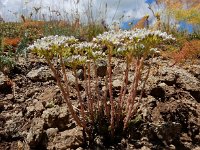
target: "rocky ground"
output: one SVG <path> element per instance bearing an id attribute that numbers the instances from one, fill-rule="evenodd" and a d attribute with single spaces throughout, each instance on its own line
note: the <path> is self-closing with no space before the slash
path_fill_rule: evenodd
<path id="1" fill-rule="evenodd" d="M 9 75 L 13 82 L 11 82 L 2 74 L 0 74 L 0 150 L 53 150 L 58 150 L 75 149 L 80 150 L 84 149 L 82 132 L 81 128 L 76 126 L 70 115 L 67 107 L 60 93 L 59 89 L 56 85 L 55 79 L 44 60 L 38 59 L 33 55 L 29 54 L 27 59 L 21 58 L 14 69 L 12 69 Z M 134 125 L 128 140 L 124 139 L 116 146 L 108 149 L 137 149 L 148 150 L 152 149 L 159 150 L 163 149 L 196 150 L 200 150 L 200 59 L 193 64 L 189 63 L 182 65 L 177 65 L 171 66 L 172 62 L 161 57 L 153 58 L 152 70 L 149 77 L 141 104 L 139 109 L 142 119 Z M 119 59 L 115 59 L 114 64 L 114 72 L 113 83 L 114 89 L 120 88 L 122 71 L 125 65 L 123 61 Z M 71 71 L 68 72 L 70 83 L 73 87 L 75 79 Z M 71 99 L 76 106 L 77 98 L 72 89 Z M 101 145 L 94 149 L 106 149 Z M 15 87 L 15 95 L 13 95 L 13 87 Z"/>

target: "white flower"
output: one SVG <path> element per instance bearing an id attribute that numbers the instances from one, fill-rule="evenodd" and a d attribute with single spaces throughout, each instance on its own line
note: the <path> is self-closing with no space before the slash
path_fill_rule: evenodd
<path id="1" fill-rule="evenodd" d="M 34 42 L 35 43 L 27 48 L 31 50 L 33 49 L 44 50 L 49 50 L 55 46 L 59 47 L 61 46 L 65 47 L 68 46 L 69 43 L 73 43 L 78 41 L 77 40 L 75 37 L 71 36 L 69 37 L 65 36 L 61 36 L 55 35 L 56 36 L 51 36 L 40 38 L 42 39 L 38 39 Z"/>
<path id="2" fill-rule="evenodd" d="M 71 45 L 71 47 L 75 47 L 73 48 L 81 50 L 86 49 L 99 49 L 102 47 L 96 43 L 90 42 L 82 42 L 80 43 L 79 43 Z"/>
<path id="3" fill-rule="evenodd" d="M 67 63 L 77 63 L 86 62 L 87 58 L 86 56 L 77 55 L 73 55 L 68 57 L 65 59 L 66 64 Z"/>
<path id="4" fill-rule="evenodd" d="M 165 32 L 161 32 L 160 30 L 154 31 L 149 30 L 145 29 L 134 29 L 136 30 L 125 31 L 127 30 L 123 31 L 121 30 L 117 32 L 112 31 L 106 32 L 97 36 L 97 37 L 93 39 L 93 41 L 102 43 L 103 42 L 107 42 L 111 44 L 117 45 L 118 46 L 122 44 L 128 40 L 130 41 L 139 42 L 144 39 L 154 36 L 160 38 L 162 38 L 164 40 L 173 40 L 175 39 L 171 36 L 173 35 L 167 35 L 167 33 Z"/>
<path id="5" fill-rule="evenodd" d="M 92 50 L 92 56 L 95 57 L 100 57 L 105 56 L 105 53 L 101 51 L 97 51 L 93 52 Z"/>

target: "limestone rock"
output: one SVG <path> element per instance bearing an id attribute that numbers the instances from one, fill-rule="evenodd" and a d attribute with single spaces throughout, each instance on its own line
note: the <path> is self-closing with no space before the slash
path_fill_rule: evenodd
<path id="1" fill-rule="evenodd" d="M 53 150 L 56 149 L 60 150 L 75 149 L 81 147 L 83 145 L 83 141 L 82 128 L 78 127 L 75 128 L 61 132 L 53 139 L 53 142 L 49 142 L 48 145 L 47 149 L 49 150 Z"/>
<path id="2" fill-rule="evenodd" d="M 39 69 L 35 69 L 30 71 L 27 75 L 27 77 L 31 79 L 32 81 L 37 82 L 35 81 L 40 81 L 44 82 L 50 80 L 54 80 L 55 78 L 53 76 L 52 72 L 46 67 L 40 67 Z"/>
<path id="3" fill-rule="evenodd" d="M 39 146 L 45 146 L 46 140 L 46 138 L 45 133 L 43 127 L 44 129 L 44 120 L 40 118 L 34 118 L 32 122 L 31 127 L 28 132 L 27 137 L 26 139 L 28 144 L 31 148 L 35 148 Z"/>
<path id="4" fill-rule="evenodd" d="M 67 107 L 68 106 L 62 107 L 60 107 L 56 106 L 56 107 L 45 109 L 47 110 L 43 111 L 42 118 L 44 119 L 45 123 L 45 128 L 58 128 L 60 132 L 61 131 L 62 131 L 70 127 L 67 126 L 71 126 L 68 124 L 70 123 L 69 114 Z"/>

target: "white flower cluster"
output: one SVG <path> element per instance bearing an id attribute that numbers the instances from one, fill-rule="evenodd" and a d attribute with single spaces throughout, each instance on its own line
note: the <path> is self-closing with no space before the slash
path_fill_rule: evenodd
<path id="1" fill-rule="evenodd" d="M 66 62 L 64 63 L 71 64 L 81 64 L 86 62 L 87 61 L 87 57 L 85 56 L 77 55 L 73 55 L 68 57 L 64 60 Z"/>
<path id="2" fill-rule="evenodd" d="M 162 32 L 159 30 L 151 32 L 153 33 L 153 35 L 160 37 L 164 40 L 177 40 L 173 37 L 171 36 L 173 35 L 169 35 L 165 32 Z"/>
<path id="3" fill-rule="evenodd" d="M 82 43 L 77 43 L 70 46 L 73 47 L 76 49 L 80 50 L 84 50 L 85 48 L 85 50 L 88 49 L 97 49 L 95 50 L 101 49 L 101 46 L 96 43 L 90 42 L 80 42 Z"/>
<path id="4" fill-rule="evenodd" d="M 66 46 L 66 44 L 71 43 L 77 42 L 77 39 L 75 37 L 71 36 L 70 37 L 64 36 L 60 36 L 56 35 L 54 36 L 50 36 L 44 37 L 35 41 L 34 44 L 31 45 L 27 48 L 30 50 L 36 49 L 41 50 L 49 50 L 54 46 L 60 47 L 61 46 Z"/>
<path id="5" fill-rule="evenodd" d="M 122 53 L 126 52 L 128 50 L 127 47 L 123 46 L 118 48 L 117 47 L 117 52 L 121 54 Z"/>
<path id="6" fill-rule="evenodd" d="M 83 53 L 84 51 L 84 54 L 88 56 L 88 59 L 93 58 L 97 58 L 101 57 L 105 55 L 106 54 L 102 52 L 102 46 L 96 43 L 92 42 L 82 42 L 80 43 L 79 43 L 71 45 L 71 47 L 74 47 L 75 49 L 76 50 L 83 55 L 82 51 Z"/>
<path id="7" fill-rule="evenodd" d="M 128 30 L 130 31 L 124 30 L 125 31 L 119 30 L 118 32 L 112 31 L 102 33 L 104 34 L 98 35 L 95 39 L 94 37 L 93 41 L 98 42 L 107 42 L 111 43 L 115 45 L 121 45 L 123 43 L 128 42 L 134 40 L 138 40 L 134 42 L 140 42 L 140 40 L 153 36 L 162 38 L 162 40 L 174 40 L 176 39 L 171 36 L 173 35 L 169 35 L 165 32 L 162 32 L 158 30 L 157 31 L 153 31 L 145 29 L 137 29 L 133 30 Z"/>
<path id="8" fill-rule="evenodd" d="M 105 53 L 101 51 L 92 51 L 92 53 L 91 54 L 93 58 L 97 58 L 105 56 Z"/>
<path id="9" fill-rule="evenodd" d="M 103 32 L 105 33 L 99 35 L 95 38 L 92 40 L 95 42 L 101 43 L 103 42 L 107 42 L 111 44 L 117 45 L 121 45 L 123 43 L 124 37 L 123 39 L 124 35 L 124 31 L 121 30 L 117 32 L 113 30 L 110 31 L 106 32 Z"/>

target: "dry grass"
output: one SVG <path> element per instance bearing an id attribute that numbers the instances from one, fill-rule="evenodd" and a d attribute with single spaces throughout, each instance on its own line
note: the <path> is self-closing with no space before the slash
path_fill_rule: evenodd
<path id="1" fill-rule="evenodd" d="M 173 52 L 173 54 L 171 54 L 171 57 L 175 60 L 175 64 L 178 63 L 184 62 L 185 61 L 189 59 L 192 59 L 190 60 L 198 58 L 200 55 L 200 40 L 193 40 L 191 41 L 185 41 L 180 49 L 181 50 L 177 52 Z"/>
<path id="2" fill-rule="evenodd" d="M 132 27 L 132 30 L 137 29 L 135 28 L 141 29 L 147 27 L 148 27 L 148 20 L 149 16 L 145 16 L 137 22 L 137 24 Z"/>
<path id="3" fill-rule="evenodd" d="M 59 21 L 58 26 L 59 27 L 64 27 L 69 26 L 69 23 L 66 21 L 61 21 L 63 20 Z"/>
<path id="4" fill-rule="evenodd" d="M 26 28 L 24 29 L 29 28 L 39 28 L 45 25 L 45 22 L 43 21 L 36 21 L 26 20 L 26 21 L 22 23 L 22 28 Z"/>

